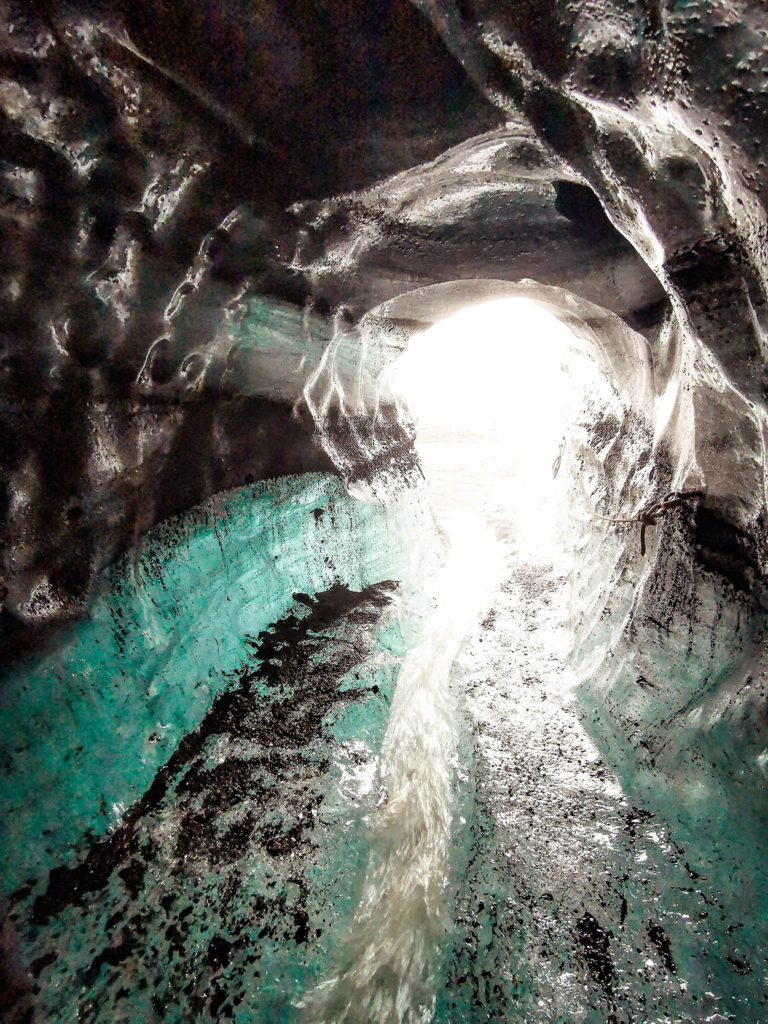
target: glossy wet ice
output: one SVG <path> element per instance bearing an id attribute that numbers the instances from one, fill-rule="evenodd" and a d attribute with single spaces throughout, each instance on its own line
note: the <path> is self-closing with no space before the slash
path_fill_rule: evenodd
<path id="1" fill-rule="evenodd" d="M 479 516 L 458 515 L 443 525 L 449 530 L 450 546 L 445 566 L 418 599 L 430 604 L 416 644 L 406 655 L 401 665 L 382 750 L 382 797 L 372 825 L 371 847 L 360 900 L 348 931 L 341 965 L 308 1000 L 307 1007 L 314 1021 L 400 1023 L 432 1020 L 442 970 L 446 936 L 452 934 L 453 906 L 451 895 L 455 833 L 455 778 L 458 750 L 458 707 L 450 679 L 453 665 L 465 636 L 483 611 L 499 580 L 500 547 Z"/>
<path id="2" fill-rule="evenodd" d="M 467 868 L 459 888 L 456 917 L 458 933 L 447 982 L 440 996 L 438 1020 L 551 1022 L 759 1020 L 752 984 L 739 991 L 741 977 L 732 963 L 739 921 L 730 915 L 726 897 L 686 851 L 657 809 L 625 792 L 618 774 L 606 764 L 588 734 L 577 697 L 579 681 L 569 666 L 567 582 L 560 566 L 519 551 L 512 521 L 496 517 L 495 524 L 504 537 L 505 573 L 489 612 L 467 639 L 454 672 L 453 684 L 462 695 L 474 765 L 470 787 L 472 812 L 462 824 Z"/>
<path id="3" fill-rule="evenodd" d="M 755 910 L 745 907 L 743 884 L 736 880 L 734 852 L 705 811 L 695 820 L 680 801 L 679 779 L 660 774 L 641 785 L 631 754 L 605 743 L 605 722 L 598 729 L 583 695 L 593 680 L 573 661 L 573 627 L 583 609 L 573 607 L 574 546 L 567 539 L 594 510 L 587 497 L 555 480 L 572 418 L 616 400 L 586 361 L 565 366 L 544 358 L 548 388 L 555 370 L 565 372 L 572 394 L 564 389 L 562 440 L 552 425 L 553 407 L 515 391 L 524 412 L 509 435 L 511 383 L 503 374 L 489 392 L 499 391 L 508 411 L 481 410 L 465 419 L 443 391 L 422 418 L 417 444 L 438 520 L 450 537 L 452 520 L 461 516 L 485 542 L 477 548 L 467 580 L 485 574 L 490 584 L 479 615 L 470 620 L 451 674 L 450 691 L 457 710 L 458 752 L 451 874 L 455 923 L 446 935 L 447 967 L 435 979 L 436 1021 L 599 1022 L 761 1020 L 764 1006 L 760 972 L 751 966 L 761 941 L 752 928 L 762 899 L 755 888 Z M 423 1020 L 414 1007 L 396 1020 Z M 755 877 L 755 864 L 740 876 L 748 886 Z M 449 356 L 446 349 L 435 348 L 435 359 Z M 535 393 L 535 374 L 525 385 Z"/>

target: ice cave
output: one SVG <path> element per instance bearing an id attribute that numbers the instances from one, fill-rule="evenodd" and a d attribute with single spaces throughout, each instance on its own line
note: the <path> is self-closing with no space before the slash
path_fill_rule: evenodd
<path id="1" fill-rule="evenodd" d="M 747 0 L 3 0 L 0 54 L 0 722 L 0 1017 L 11 1024 L 239 1022 L 243 1024 L 764 1024 L 768 1019 L 768 533 L 768 7 Z"/>

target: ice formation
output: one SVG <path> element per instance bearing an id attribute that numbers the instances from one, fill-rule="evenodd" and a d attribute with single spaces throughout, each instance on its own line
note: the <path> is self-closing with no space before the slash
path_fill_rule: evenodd
<path id="1" fill-rule="evenodd" d="M 6 0 L 0 49 L 0 436 L 2 720 L 2 1015 L 9 1021 L 356 1021 L 372 1024 L 478 1021 L 765 1021 L 768 1010 L 766 611 L 766 392 L 768 15 L 759 0 L 412 0 L 292 3 Z M 521 301 L 554 318 L 570 340 L 537 385 L 531 368 L 546 339 L 518 313 Z M 507 302 L 502 355 L 487 352 L 488 322 L 464 320 L 456 345 L 439 344 L 441 323 Z M 443 418 L 430 423 L 399 370 L 430 343 L 419 385 Z"/>

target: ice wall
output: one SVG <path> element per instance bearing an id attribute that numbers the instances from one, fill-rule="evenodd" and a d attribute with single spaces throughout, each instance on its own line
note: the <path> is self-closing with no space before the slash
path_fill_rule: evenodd
<path id="1" fill-rule="evenodd" d="M 149 534 L 143 545 L 104 574 L 86 618 L 59 631 L 44 654 L 29 658 L 4 680 L 2 714 L 4 722 L 2 836 L 6 1019 L 48 1019 L 74 1012 L 101 1020 L 124 1014 L 151 1018 L 161 1003 L 165 1019 L 215 1018 L 225 1002 L 231 1019 L 291 1019 L 292 1003 L 326 964 L 354 900 L 365 814 L 377 801 L 377 758 L 398 663 L 415 625 L 394 611 L 440 556 L 430 513 L 415 492 L 384 508 L 350 499 L 334 476 L 314 474 L 271 481 L 226 493 Z M 183 980 L 191 967 L 197 980 L 189 988 Z"/>

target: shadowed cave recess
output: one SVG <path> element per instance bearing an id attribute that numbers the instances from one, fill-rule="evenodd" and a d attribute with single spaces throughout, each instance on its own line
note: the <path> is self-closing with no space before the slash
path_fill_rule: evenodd
<path id="1" fill-rule="evenodd" d="M 0 457 L 1 561 L 0 1013 L 6 1022 L 310 1022 L 314 1024 L 764 1022 L 768 1017 L 766 570 L 768 11 L 756 0 L 250 0 L 27 1 L 4 3 L 0 32 Z"/>

